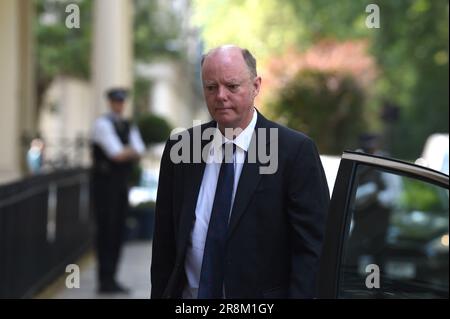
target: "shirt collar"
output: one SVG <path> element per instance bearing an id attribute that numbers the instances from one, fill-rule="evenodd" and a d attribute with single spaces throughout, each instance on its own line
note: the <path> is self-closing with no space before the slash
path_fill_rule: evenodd
<path id="1" fill-rule="evenodd" d="M 252 119 L 245 129 L 233 140 L 234 144 L 241 149 L 246 152 L 247 152 L 251 141 L 256 124 L 257 120 L 257 112 L 254 107 Z M 213 138 L 212 145 L 213 149 L 221 149 L 223 143 L 228 143 L 231 141 L 222 134 L 218 128 L 218 125 L 216 125 L 216 130 Z"/>

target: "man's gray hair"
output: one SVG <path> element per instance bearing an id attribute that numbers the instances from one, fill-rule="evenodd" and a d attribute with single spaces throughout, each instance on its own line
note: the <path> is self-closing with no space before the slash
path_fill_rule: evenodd
<path id="1" fill-rule="evenodd" d="M 243 48 L 240 48 L 243 58 L 250 72 L 253 77 L 256 77 L 257 75 L 256 59 L 255 58 L 248 49 Z M 214 49 L 202 55 L 201 62 L 201 66 L 203 66 L 204 61 L 209 54 L 213 51 L 216 49 Z"/>

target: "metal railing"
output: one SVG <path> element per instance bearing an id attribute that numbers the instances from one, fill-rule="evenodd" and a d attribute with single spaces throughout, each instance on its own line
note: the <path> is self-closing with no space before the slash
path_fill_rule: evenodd
<path id="1" fill-rule="evenodd" d="M 70 138 L 61 137 L 55 138 L 32 138 L 25 134 L 22 138 L 22 150 L 23 158 L 27 160 L 28 169 L 30 170 L 30 173 L 34 173 L 28 161 L 30 160 L 30 151 L 34 141 L 40 140 L 41 145 L 41 149 L 38 151 L 40 158 L 39 172 L 49 172 L 57 170 L 66 169 L 77 167 L 83 167 L 90 166 L 91 161 L 90 154 L 90 139 L 82 135 Z"/>
<path id="2" fill-rule="evenodd" d="M 91 216 L 91 208 L 89 190 L 89 169 L 70 169 L 42 175 L 36 175 L 15 183 L 0 186 L 0 298 L 30 298 L 64 272 L 67 265 L 73 262 L 91 246 L 94 226 Z"/>

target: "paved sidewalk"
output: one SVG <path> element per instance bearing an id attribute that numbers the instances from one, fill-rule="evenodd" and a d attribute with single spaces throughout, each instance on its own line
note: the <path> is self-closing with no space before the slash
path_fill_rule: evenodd
<path id="1" fill-rule="evenodd" d="M 38 298 L 61 299 L 148 299 L 150 295 L 150 273 L 151 251 L 151 241 L 133 241 L 125 244 L 122 252 L 121 263 L 119 267 L 118 281 L 131 290 L 129 294 L 97 294 L 96 262 L 95 257 L 93 252 L 82 258 L 78 264 L 80 268 L 80 288 L 74 288 L 70 289 L 65 286 L 65 276 L 60 278 L 43 292 L 36 297 Z"/>

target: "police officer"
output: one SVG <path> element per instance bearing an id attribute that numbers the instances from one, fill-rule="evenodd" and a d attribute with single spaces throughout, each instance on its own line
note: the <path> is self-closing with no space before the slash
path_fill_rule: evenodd
<path id="1" fill-rule="evenodd" d="M 92 175 L 94 203 L 97 227 L 96 242 L 97 247 L 98 269 L 99 293 L 125 293 L 129 291 L 119 284 L 115 278 L 121 248 L 123 240 L 125 221 L 128 205 L 128 182 L 133 165 L 143 153 L 145 149 L 142 139 L 137 127 L 122 117 L 128 90 L 121 88 L 114 88 L 107 91 L 107 97 L 109 101 L 110 112 L 98 118 L 94 124 L 92 140 L 93 170 Z"/>

